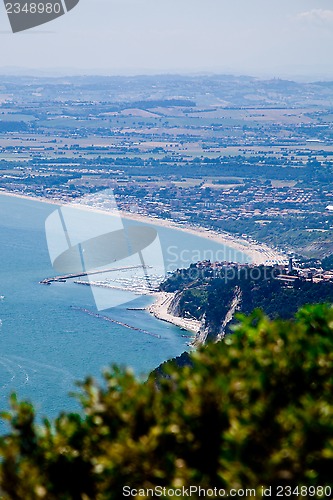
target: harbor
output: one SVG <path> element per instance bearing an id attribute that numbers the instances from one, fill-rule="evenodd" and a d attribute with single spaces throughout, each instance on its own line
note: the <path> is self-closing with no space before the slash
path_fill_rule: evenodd
<path id="1" fill-rule="evenodd" d="M 112 268 L 100 270 L 85 271 L 81 273 L 69 274 L 48 278 L 45 279 L 39 282 L 41 284 L 50 285 L 56 282 L 65 282 L 70 279 L 74 279 L 88 276 L 102 274 L 112 272 L 124 271 L 128 270 L 139 269 L 143 268 L 142 264 L 137 266 L 131 266 L 116 268 Z"/>

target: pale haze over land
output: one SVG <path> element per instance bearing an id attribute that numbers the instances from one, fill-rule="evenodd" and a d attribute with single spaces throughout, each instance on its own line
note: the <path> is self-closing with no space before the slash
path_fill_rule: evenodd
<path id="1" fill-rule="evenodd" d="M 33 69 L 52 74 L 105 74 L 204 73 L 222 73 L 245 74 L 257 76 L 320 79 L 333 78 L 333 1 L 282 0 L 81 0 L 77 7 L 63 17 L 41 27 L 20 34 L 11 34 L 3 2 L 0 9 L 0 35 L 1 39 L 0 68 L 2 73 L 20 73 L 31 74 Z"/>

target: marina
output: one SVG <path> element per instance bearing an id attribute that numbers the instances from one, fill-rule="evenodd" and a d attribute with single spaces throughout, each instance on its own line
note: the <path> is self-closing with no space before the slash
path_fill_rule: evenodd
<path id="1" fill-rule="evenodd" d="M 0 340 L 0 366 L 2 385 L 1 396 L 5 404 L 11 391 L 15 391 L 19 398 L 38 401 L 41 414 L 52 417 L 61 409 L 73 409 L 73 400 L 68 397 L 68 392 L 75 389 L 74 381 L 83 379 L 88 375 L 99 379 L 102 368 L 114 364 L 131 367 L 137 375 L 146 376 L 164 361 L 178 356 L 188 349 L 189 334 L 181 323 L 179 327 L 156 318 L 146 310 L 154 303 L 155 296 L 151 294 L 141 266 L 118 265 L 112 268 L 112 264 L 105 269 L 73 274 L 54 275 L 45 238 L 45 220 L 54 210 L 54 205 L 25 198 L 0 195 L 0 241 L 2 252 L 2 270 L 1 291 L 0 308 L 1 331 Z M 150 262 L 149 275 L 153 293 L 165 274 L 175 269 L 190 266 L 191 254 L 183 249 L 193 249 L 201 260 L 207 255 L 225 251 L 225 247 L 214 241 L 184 231 L 158 226 L 158 232 L 162 247 L 165 251 L 165 270 Z M 118 305 L 102 311 L 98 310 L 94 298 L 96 291 L 118 301 Z M 234 253 L 245 261 L 245 254 Z M 82 284 L 86 283 L 90 286 L 78 286 L 75 281 Z M 48 284 L 53 286 L 41 286 L 40 283 Z"/>
<path id="2" fill-rule="evenodd" d="M 137 266 L 131 266 L 116 268 L 112 268 L 100 270 L 84 271 L 82 273 L 68 274 L 44 279 L 38 283 L 48 285 L 55 282 L 65 282 L 70 279 L 80 278 L 92 275 L 104 274 L 105 273 L 121 271 L 126 270 L 139 269 L 144 267 L 139 265 Z"/>

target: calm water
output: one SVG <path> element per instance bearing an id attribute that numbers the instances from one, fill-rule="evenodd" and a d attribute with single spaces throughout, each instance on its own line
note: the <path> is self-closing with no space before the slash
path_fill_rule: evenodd
<path id="1" fill-rule="evenodd" d="M 0 301 L 0 399 L 2 408 L 7 407 L 8 394 L 14 390 L 22 398 L 31 399 L 41 414 L 53 416 L 63 409 L 75 409 L 75 402 L 68 397 L 68 392 L 75 389 L 74 380 L 81 380 L 88 374 L 98 378 L 103 368 L 115 363 L 132 367 L 138 375 L 144 375 L 167 359 L 178 355 L 186 349 L 188 340 L 179 328 L 157 320 L 145 311 L 128 311 L 127 307 L 144 308 L 152 299 L 148 297 L 140 297 L 134 302 L 110 309 L 102 314 L 145 330 L 154 335 L 135 331 L 84 313 L 80 307 L 96 313 L 96 307 L 89 287 L 80 286 L 70 282 L 44 286 L 39 284 L 40 280 L 56 274 L 51 266 L 44 229 L 45 219 L 56 209 L 54 205 L 0 195 L 0 296 L 4 296 Z M 193 258 L 197 260 L 198 254 L 204 257 L 215 251 L 220 259 L 226 248 L 208 240 L 178 231 L 159 227 L 158 231 L 167 263 L 170 267 L 186 267 Z M 246 261 L 246 256 L 231 250 L 231 254 L 235 260 Z"/>

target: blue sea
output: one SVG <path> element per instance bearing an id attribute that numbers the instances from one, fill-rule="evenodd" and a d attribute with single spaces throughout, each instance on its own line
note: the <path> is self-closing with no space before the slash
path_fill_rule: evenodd
<path id="1" fill-rule="evenodd" d="M 56 275 L 50 261 L 45 233 L 45 219 L 56 209 L 53 205 L 25 199 L 0 195 L 0 246 L 1 250 L 0 275 L 0 409 L 8 409 L 8 396 L 13 391 L 17 393 L 20 399 L 28 399 L 33 402 L 39 414 L 54 417 L 62 410 L 77 410 L 77 403 L 67 394 L 76 390 L 75 381 L 84 379 L 88 374 L 98 379 L 103 369 L 113 364 L 131 367 L 138 376 L 144 377 L 162 362 L 179 355 L 188 348 L 189 339 L 181 329 L 156 319 L 144 310 L 128 310 L 128 308 L 143 308 L 152 301 L 152 297 L 140 296 L 134 301 L 103 311 L 102 315 L 143 330 L 133 330 L 108 321 L 97 315 L 96 306 L 90 287 L 78 285 L 70 281 L 45 286 L 38 283 L 45 278 Z M 176 230 L 156 226 L 163 249 L 172 247 L 172 252 L 164 257 L 172 262 L 171 267 L 186 267 L 199 256 L 205 257 L 213 252 L 220 258 L 228 251 L 228 258 L 243 262 L 248 260 L 246 256 L 209 240 Z M 87 315 L 84 310 L 92 312 Z"/>

